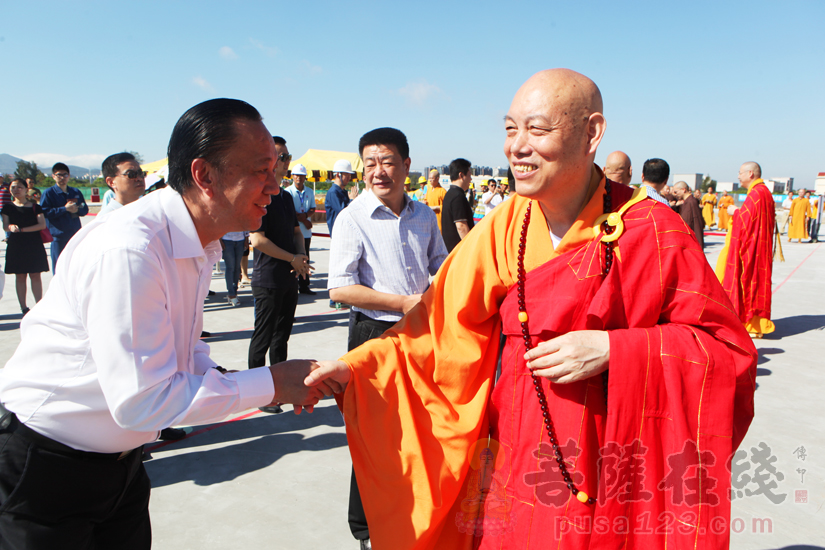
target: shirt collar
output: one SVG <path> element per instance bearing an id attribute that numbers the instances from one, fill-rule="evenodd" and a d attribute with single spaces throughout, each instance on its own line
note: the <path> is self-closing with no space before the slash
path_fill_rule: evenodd
<path id="1" fill-rule="evenodd" d="M 371 216 L 377 209 L 382 208 L 388 212 L 392 213 L 391 209 L 387 206 L 376 196 L 370 190 L 363 193 L 363 200 L 366 201 L 365 205 L 368 209 Z M 406 209 L 411 208 L 410 204 L 413 202 L 406 192 L 403 195 L 403 203 L 400 217 L 403 216 Z"/>
<path id="2" fill-rule="evenodd" d="M 170 187 L 157 191 L 164 212 L 169 229 L 172 248 L 172 256 L 176 259 L 193 258 L 206 255 L 211 258 L 214 248 L 220 246 L 218 241 L 211 242 L 205 248 L 201 245 L 199 236 L 195 227 L 194 223 L 181 195 Z"/>

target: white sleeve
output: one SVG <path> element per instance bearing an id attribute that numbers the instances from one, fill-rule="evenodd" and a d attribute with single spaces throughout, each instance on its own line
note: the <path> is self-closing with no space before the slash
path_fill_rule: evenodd
<path id="1" fill-rule="evenodd" d="M 202 424 L 220 420 L 229 414 L 268 404 L 274 395 L 274 386 L 268 369 L 256 369 L 224 375 L 212 368 L 214 362 L 208 358 L 208 345 L 195 346 L 193 361 L 198 372 L 188 372 L 188 357 L 178 357 L 176 353 L 174 327 L 167 308 L 173 305 L 167 294 L 162 265 L 158 259 L 145 252 L 132 249 L 115 249 L 103 253 L 96 262 L 84 270 L 85 287 L 95 291 L 83 293 L 78 302 L 79 314 L 89 336 L 91 354 L 95 364 L 100 385 L 113 418 L 122 428 L 137 431 L 153 431 L 180 424 Z"/>

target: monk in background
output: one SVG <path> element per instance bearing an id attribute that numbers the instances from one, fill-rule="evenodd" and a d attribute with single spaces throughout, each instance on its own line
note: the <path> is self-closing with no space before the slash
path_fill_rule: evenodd
<path id="1" fill-rule="evenodd" d="M 606 159 L 604 169 L 605 177 L 615 182 L 625 185 L 630 185 L 631 181 L 632 173 L 631 161 L 628 155 L 621 151 L 613 151 Z"/>
<path id="2" fill-rule="evenodd" d="M 703 217 L 706 227 L 710 228 L 715 225 L 714 218 L 714 209 L 717 203 L 717 198 L 713 187 L 709 187 L 707 192 L 701 197 L 700 205 L 702 209 Z"/>
<path id="3" fill-rule="evenodd" d="M 808 218 L 812 217 L 812 210 L 809 199 L 806 196 L 806 191 L 804 188 L 799 190 L 798 197 L 792 201 L 789 216 L 788 243 L 794 239 L 798 239 L 800 243 L 804 240 L 809 240 L 808 225 Z"/>
<path id="4" fill-rule="evenodd" d="M 731 301 L 740 321 L 752 337 L 759 338 L 775 330 L 775 325 L 770 321 L 772 294 L 771 290 L 775 218 L 775 203 L 771 193 L 761 178 L 761 167 L 756 162 L 746 162 L 740 168 L 738 181 L 749 190 L 747 196 L 740 210 L 733 206 L 727 207 L 732 213 L 732 227 L 727 236 L 725 244 L 717 261 L 716 273 Z"/>
<path id="5" fill-rule="evenodd" d="M 328 377 L 347 387 L 340 400 L 355 471 L 375 548 L 532 550 L 540 548 L 727 548 L 730 536 L 730 460 L 752 420 L 757 353 L 691 231 L 671 208 L 648 198 L 644 189 L 635 190 L 607 179 L 593 161 L 606 128 L 600 91 L 590 79 L 568 69 L 538 72 L 519 89 L 506 116 L 504 149 L 519 193 L 500 205 L 448 257 L 419 303 L 382 336 L 351 351 L 339 361 L 320 362 L 305 382 L 312 385 Z M 479 448 L 490 468 L 481 473 L 467 457 L 476 456 Z M 689 479 L 672 469 L 677 464 L 691 464 Z M 671 516 L 678 522 L 678 530 L 665 524 Z M 647 529 L 638 518 L 651 518 Z"/>
<path id="6" fill-rule="evenodd" d="M 735 204 L 733 197 L 729 195 L 727 191 L 723 191 L 722 197 L 719 200 L 718 207 L 718 229 L 726 231 L 730 229 L 730 217 L 727 211 L 727 208 Z"/>
<path id="7" fill-rule="evenodd" d="M 425 200 L 426 204 L 436 213 L 439 230 L 441 230 L 442 207 L 446 193 L 446 189 L 442 187 L 439 180 L 440 175 L 437 169 L 432 169 L 429 174 L 428 187 Z"/>

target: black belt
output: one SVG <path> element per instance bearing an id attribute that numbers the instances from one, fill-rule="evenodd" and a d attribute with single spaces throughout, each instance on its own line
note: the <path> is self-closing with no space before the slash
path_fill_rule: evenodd
<path id="1" fill-rule="evenodd" d="M 30 428 L 21 422 L 19 420 L 13 412 L 9 411 L 0 403 L 0 432 L 16 433 L 19 436 L 44 449 L 58 454 L 75 458 L 110 461 L 118 461 L 123 459 L 130 455 L 135 449 L 130 450 L 117 453 L 101 453 L 77 450 L 43 435 Z"/>
<path id="2" fill-rule="evenodd" d="M 354 321 L 357 323 L 361 323 L 376 327 L 385 330 L 389 329 L 397 323 L 396 321 L 384 321 L 373 319 L 366 315 L 360 312 L 352 311 L 354 315 Z"/>

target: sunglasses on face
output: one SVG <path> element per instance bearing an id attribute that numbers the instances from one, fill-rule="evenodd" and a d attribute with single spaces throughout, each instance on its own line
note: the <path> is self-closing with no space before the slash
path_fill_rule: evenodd
<path id="1" fill-rule="evenodd" d="M 56 178 L 67 178 L 69 177 L 69 173 L 65 173 L 61 172 L 59 173 L 55 173 L 54 176 Z"/>
<path id="2" fill-rule="evenodd" d="M 146 174 L 146 172 L 142 171 L 131 170 L 127 170 L 127 171 L 121 174 L 129 179 L 133 179 L 144 178 Z"/>
<path id="3" fill-rule="evenodd" d="M 277 160 L 283 162 L 283 161 L 290 162 L 292 159 L 292 154 L 280 153 Z"/>

